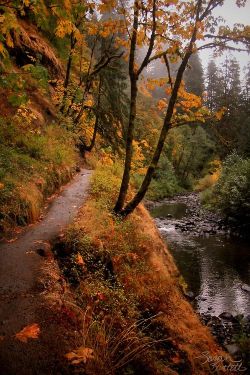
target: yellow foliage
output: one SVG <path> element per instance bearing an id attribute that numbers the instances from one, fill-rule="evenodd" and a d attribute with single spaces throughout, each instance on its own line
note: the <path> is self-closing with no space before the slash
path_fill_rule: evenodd
<path id="1" fill-rule="evenodd" d="M 3 57 L 4 56 L 6 55 L 6 51 L 2 43 L 0 43 L 0 53 Z"/>
<path id="2" fill-rule="evenodd" d="M 197 185 L 195 186 L 195 190 L 200 191 L 202 191 L 209 188 L 215 184 L 218 180 L 221 174 L 221 162 L 218 160 L 214 160 L 211 164 L 211 166 L 213 166 L 217 168 L 215 171 L 215 172 L 208 174 L 204 177 L 198 181 Z"/>
<path id="3" fill-rule="evenodd" d="M 58 22 L 58 24 L 55 33 L 59 38 L 62 38 L 67 35 L 72 34 L 70 33 L 74 30 L 74 26 L 70 20 L 62 19 L 61 18 Z"/>
<path id="4" fill-rule="evenodd" d="M 68 11 L 72 10 L 71 9 L 71 1 L 69 0 L 64 0 L 64 8 Z"/>
<path id="5" fill-rule="evenodd" d="M 99 4 L 98 8 L 99 12 L 104 13 L 106 13 L 110 11 L 116 6 L 117 2 L 117 0 L 101 0 L 101 4 Z"/>
<path id="6" fill-rule="evenodd" d="M 216 119 L 219 121 L 221 120 L 226 110 L 226 109 L 227 108 L 223 107 L 219 109 L 215 114 Z"/>
<path id="7" fill-rule="evenodd" d="M 160 99 L 157 105 L 157 108 L 161 111 L 165 109 L 166 109 L 167 103 L 165 99 L 161 99 L 161 101 Z"/>

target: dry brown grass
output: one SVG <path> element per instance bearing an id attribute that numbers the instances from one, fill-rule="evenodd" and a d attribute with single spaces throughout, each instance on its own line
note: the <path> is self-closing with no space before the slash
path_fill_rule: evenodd
<path id="1" fill-rule="evenodd" d="M 201 322 L 191 306 L 182 294 L 179 282 L 179 272 L 151 217 L 143 205 L 139 206 L 133 214 L 123 222 L 119 222 L 114 218 L 105 205 L 104 192 L 100 201 L 98 199 L 98 194 L 94 194 L 83 207 L 74 226 L 74 238 L 78 237 L 77 233 L 81 233 L 74 251 L 81 251 L 81 238 L 88 238 L 90 245 L 89 252 L 97 254 L 107 255 L 111 258 L 116 280 L 122 288 L 123 297 L 116 300 L 115 287 L 110 287 L 107 280 L 103 282 L 90 267 L 80 287 L 82 306 L 96 306 L 92 318 L 109 316 L 111 315 L 121 319 L 121 324 L 128 328 L 134 322 L 147 314 L 152 317 L 160 312 L 160 317 L 152 320 L 155 330 L 148 329 L 147 335 L 155 340 L 160 333 L 160 339 L 168 340 L 169 346 L 157 343 L 154 348 L 150 348 L 140 357 L 135 360 L 144 363 L 145 373 L 154 374 L 163 374 L 166 369 L 180 373 L 205 374 L 210 374 L 211 370 L 208 363 L 203 364 L 202 352 L 208 352 L 212 356 L 219 356 L 228 357 L 216 343 L 209 331 Z M 81 255 L 87 256 L 89 250 Z"/>

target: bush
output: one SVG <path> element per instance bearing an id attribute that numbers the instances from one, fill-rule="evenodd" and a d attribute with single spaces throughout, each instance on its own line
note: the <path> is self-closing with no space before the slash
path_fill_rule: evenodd
<path id="1" fill-rule="evenodd" d="M 176 194 L 181 192 L 183 190 L 180 186 L 174 171 L 172 164 L 164 154 L 160 160 L 157 168 L 155 172 L 147 193 L 146 198 L 153 200 L 157 200 L 162 199 L 166 197 L 170 197 Z M 134 175 L 134 183 L 137 188 L 139 187 L 142 181 L 143 177 L 139 175 Z"/>
<path id="2" fill-rule="evenodd" d="M 250 159 L 244 159 L 235 153 L 228 156 L 223 164 L 222 172 L 220 177 L 213 190 L 212 198 L 216 206 L 226 216 L 230 222 L 237 224 L 242 224 L 246 227 L 250 227 Z"/>
<path id="3" fill-rule="evenodd" d="M 95 172 L 91 178 L 91 194 L 94 196 L 99 198 L 99 203 L 109 209 L 114 205 L 118 195 L 120 187 L 122 172 L 122 170 L 119 164 L 114 163 L 113 165 L 104 165 L 106 166 L 98 165 Z"/>

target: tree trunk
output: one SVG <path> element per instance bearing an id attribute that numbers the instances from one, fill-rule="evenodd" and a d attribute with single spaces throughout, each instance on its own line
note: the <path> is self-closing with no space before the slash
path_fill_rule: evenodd
<path id="1" fill-rule="evenodd" d="M 85 152 L 89 152 L 92 151 L 93 147 L 94 147 L 97 134 L 99 125 L 99 116 L 97 113 L 95 124 L 93 133 L 91 141 L 89 146 L 85 144 L 85 142 L 80 139 L 81 143 L 79 144 L 79 148 L 82 155 L 84 157 Z"/>
<path id="2" fill-rule="evenodd" d="M 154 173 L 161 155 L 167 134 L 171 126 L 171 121 L 174 109 L 182 79 L 183 75 L 189 59 L 192 53 L 192 48 L 193 42 L 191 42 L 188 51 L 183 59 L 183 60 L 177 73 L 176 79 L 169 103 L 166 115 L 162 129 L 160 135 L 156 149 L 152 158 L 151 163 L 147 170 L 146 174 L 140 188 L 134 197 L 126 206 L 120 213 L 122 217 L 125 217 L 133 211 L 143 199 L 147 191 L 152 179 Z"/>
<path id="3" fill-rule="evenodd" d="M 65 109 L 66 101 L 68 93 L 67 90 L 70 80 L 70 76 L 72 64 L 73 55 L 74 47 L 75 49 L 76 39 L 74 38 L 74 34 L 72 31 L 70 38 L 70 51 L 67 63 L 66 74 L 64 82 L 64 93 L 60 110 L 63 113 Z"/>
<path id="4" fill-rule="evenodd" d="M 118 198 L 114 208 L 114 212 L 119 215 L 124 205 L 129 185 L 132 159 L 133 151 L 133 142 L 134 130 L 136 114 L 136 108 L 138 88 L 137 87 L 138 75 L 135 69 L 135 56 L 137 41 L 137 35 L 139 23 L 139 4 L 138 0 L 134 0 L 134 13 L 133 30 L 130 49 L 129 66 L 129 71 L 131 87 L 130 110 L 129 121 L 126 140 L 126 152 L 124 170 L 123 176 Z"/>
<path id="5" fill-rule="evenodd" d="M 127 204 L 123 210 L 119 212 L 120 216 L 125 217 L 133 211 L 143 199 L 147 191 L 150 184 L 162 152 L 166 137 L 171 126 L 171 121 L 173 114 L 178 95 L 178 93 L 186 67 L 188 63 L 189 59 L 193 52 L 193 46 L 196 40 L 197 34 L 197 24 L 199 20 L 199 15 L 201 7 L 202 0 L 199 0 L 197 4 L 195 23 L 193 32 L 187 49 L 177 73 L 171 96 L 169 102 L 167 112 L 165 117 L 164 122 L 156 148 L 149 167 L 148 168 L 145 176 L 140 188 L 132 200 Z"/>
<path id="6" fill-rule="evenodd" d="M 80 145 L 80 150 L 84 157 L 84 154 L 87 150 L 88 152 L 92 151 L 93 147 L 94 147 L 97 134 L 99 125 L 100 112 L 101 98 L 102 81 L 100 77 L 98 92 L 97 104 L 96 111 L 96 117 L 94 129 L 91 141 L 89 146 L 87 146 L 82 140 L 82 143 Z"/>
<path id="7" fill-rule="evenodd" d="M 136 102 L 138 89 L 137 86 L 137 78 L 131 79 L 131 89 L 130 112 L 129 123 L 128 127 L 126 145 L 126 154 L 124 170 L 122 181 L 119 194 L 114 210 L 115 213 L 120 213 L 124 205 L 125 199 L 127 194 L 128 186 L 129 188 L 130 175 L 132 159 L 133 151 L 133 143 L 134 125 L 136 114 Z"/>

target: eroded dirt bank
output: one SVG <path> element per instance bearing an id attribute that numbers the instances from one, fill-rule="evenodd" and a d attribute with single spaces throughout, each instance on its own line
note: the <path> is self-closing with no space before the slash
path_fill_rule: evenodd
<path id="1" fill-rule="evenodd" d="M 13 242 L 0 243 L 0 362 L 1 374 L 7 375 L 22 374 L 63 374 L 57 356 L 70 343 L 70 339 L 64 336 L 64 329 L 56 324 L 52 312 L 44 306 L 44 294 L 49 287 L 41 276 L 42 269 L 50 267 L 54 275 L 54 280 L 48 278 L 46 282 L 58 283 L 56 272 L 56 267 L 50 254 L 50 244 L 75 217 L 86 196 L 91 172 L 83 169 L 72 181 L 62 189 L 62 193 L 53 201 L 44 219 L 30 227 Z M 26 326 L 35 323 L 39 325 L 40 331 L 38 340 L 30 340 L 26 343 L 21 342 L 15 338 L 15 334 L 20 331 Z"/>

